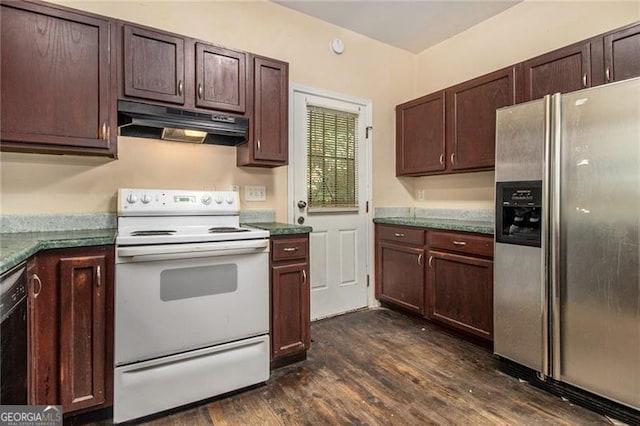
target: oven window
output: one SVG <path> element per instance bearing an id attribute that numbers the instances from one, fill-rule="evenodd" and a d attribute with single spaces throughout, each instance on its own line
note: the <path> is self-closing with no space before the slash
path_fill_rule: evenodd
<path id="1" fill-rule="evenodd" d="M 223 264 L 218 265 L 171 269 L 162 271 L 160 275 L 160 299 L 163 301 L 169 301 L 214 295 L 233 292 L 237 290 L 238 279 L 237 264 Z"/>

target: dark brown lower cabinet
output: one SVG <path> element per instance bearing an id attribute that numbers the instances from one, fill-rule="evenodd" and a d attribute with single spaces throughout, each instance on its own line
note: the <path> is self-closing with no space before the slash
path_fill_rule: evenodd
<path id="1" fill-rule="evenodd" d="M 308 256 L 309 238 L 307 233 L 303 235 L 272 237 L 271 242 L 271 359 L 273 367 L 277 367 L 306 358 L 306 351 L 310 348 L 310 301 L 309 260 Z"/>
<path id="2" fill-rule="evenodd" d="M 29 274 L 29 403 L 40 405 L 62 405 L 65 414 L 82 410 L 103 408 L 112 405 L 113 373 L 113 275 L 114 255 L 112 246 L 89 247 L 43 251 L 30 260 L 28 268 Z"/>
<path id="3" fill-rule="evenodd" d="M 446 253 L 437 251 L 429 251 L 428 267 L 429 299 L 428 314 L 429 318 L 489 340 L 493 338 L 493 261 L 459 254 Z"/>
<path id="4" fill-rule="evenodd" d="M 381 241 L 378 245 L 378 260 L 379 300 L 397 305 L 403 308 L 420 314 L 424 314 L 424 267 L 423 263 L 424 249 L 420 248 Z"/>
<path id="5" fill-rule="evenodd" d="M 409 226 L 376 224 L 376 296 L 383 304 L 401 308 L 460 331 L 467 335 L 481 338 L 483 342 L 491 342 L 493 337 L 493 237 L 486 235 L 454 231 L 434 230 Z"/>

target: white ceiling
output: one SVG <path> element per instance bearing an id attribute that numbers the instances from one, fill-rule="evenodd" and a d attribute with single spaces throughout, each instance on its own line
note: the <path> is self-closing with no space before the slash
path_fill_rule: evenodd
<path id="1" fill-rule="evenodd" d="M 442 1 L 420 0 L 407 1 L 403 0 L 353 0 L 349 1 L 335 0 L 272 0 L 276 3 L 402 49 L 418 53 L 495 15 L 496 15 L 523 0 L 456 0 Z"/>

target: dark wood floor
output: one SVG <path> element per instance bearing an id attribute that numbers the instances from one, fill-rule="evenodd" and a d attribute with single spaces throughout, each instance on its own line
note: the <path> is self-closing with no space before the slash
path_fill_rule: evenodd
<path id="1" fill-rule="evenodd" d="M 229 397 L 145 423 L 151 425 L 329 425 L 335 424 L 398 425 L 448 424 L 481 425 L 565 425 L 610 424 L 605 418 L 498 372 L 497 363 L 490 351 L 445 333 L 437 327 L 386 309 L 374 309 L 323 320 L 312 324 L 313 346 L 306 361 L 275 371 L 266 385 Z"/>

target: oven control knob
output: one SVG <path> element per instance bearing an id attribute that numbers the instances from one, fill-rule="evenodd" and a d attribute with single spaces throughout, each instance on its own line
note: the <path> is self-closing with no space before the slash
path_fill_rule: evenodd
<path id="1" fill-rule="evenodd" d="M 223 200 L 221 196 L 218 196 L 215 198 L 215 202 L 218 204 L 222 204 Z"/>
<path id="2" fill-rule="evenodd" d="M 147 204 L 151 202 L 152 201 L 152 197 L 150 195 L 146 194 L 144 194 L 141 198 L 142 203 Z"/>
<path id="3" fill-rule="evenodd" d="M 212 197 L 209 195 L 205 195 L 201 198 L 201 202 L 205 205 L 207 205 L 211 204 L 212 200 Z"/>
<path id="4" fill-rule="evenodd" d="M 129 204 L 135 204 L 138 199 L 138 197 L 132 193 L 130 193 L 127 197 L 126 199 Z"/>
<path id="5" fill-rule="evenodd" d="M 230 205 L 234 203 L 234 198 L 230 196 L 226 198 L 226 203 Z"/>

